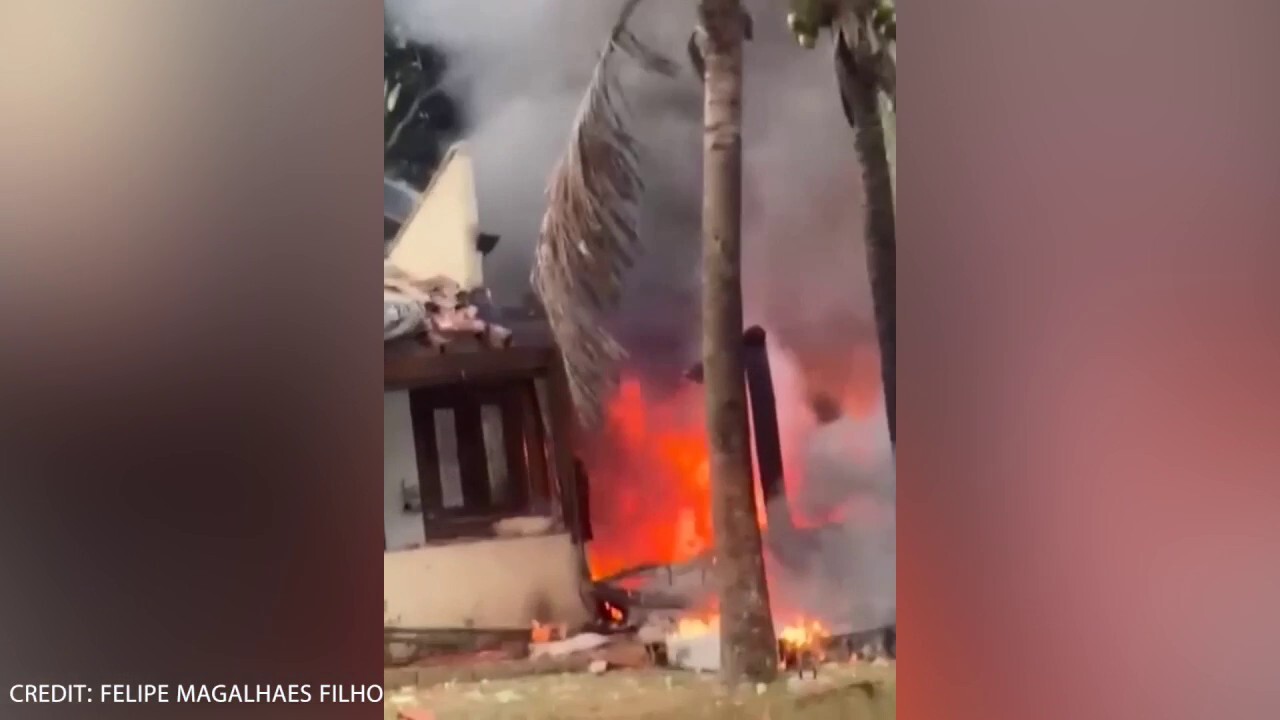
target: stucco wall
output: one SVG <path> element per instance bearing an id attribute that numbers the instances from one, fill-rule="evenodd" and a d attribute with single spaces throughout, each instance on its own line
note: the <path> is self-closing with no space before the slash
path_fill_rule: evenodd
<path id="1" fill-rule="evenodd" d="M 464 145 L 457 145 L 448 153 L 424 194 L 420 204 L 404 225 L 387 258 L 398 267 L 411 275 L 424 280 L 441 275 L 451 278 L 467 289 L 483 286 L 482 257 L 476 244 L 479 231 L 473 167 Z"/>
<path id="2" fill-rule="evenodd" d="M 588 620 L 588 612 L 578 592 L 580 574 L 576 550 L 567 532 L 535 537 L 465 541 L 385 553 L 384 558 L 384 594 L 388 623 L 404 627 L 433 627 L 528 628 L 532 621 L 578 623 Z"/>
<path id="3" fill-rule="evenodd" d="M 388 623 L 406 627 L 445 627 L 526 628 L 534 620 L 576 623 L 587 620 L 587 610 L 578 593 L 581 576 L 580 560 L 568 533 L 531 537 L 458 541 L 422 546 L 424 536 L 421 513 L 405 513 L 401 481 L 417 484 L 418 471 L 407 391 L 384 393 L 384 476 L 385 528 L 388 551 L 384 557 L 384 596 Z"/>
<path id="4" fill-rule="evenodd" d="M 409 393 L 405 391 L 384 393 L 384 509 L 386 549 L 393 550 L 422 545 L 424 537 L 421 513 L 405 513 L 401 485 L 403 481 L 416 488 L 418 480 L 418 469 L 409 404 Z"/>

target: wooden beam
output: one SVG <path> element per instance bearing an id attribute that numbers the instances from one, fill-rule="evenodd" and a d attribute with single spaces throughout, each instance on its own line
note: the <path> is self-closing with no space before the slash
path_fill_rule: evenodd
<path id="1" fill-rule="evenodd" d="M 482 422 L 480 404 L 473 398 L 464 398 L 453 405 L 457 435 L 459 465 L 464 502 L 462 510 L 468 514 L 492 511 L 488 460 Z"/>
<path id="2" fill-rule="evenodd" d="M 443 509 L 440 463 L 435 427 L 434 408 L 429 399 L 418 394 L 410 393 L 409 399 L 418 473 L 418 481 L 424 526 L 429 528 L 435 518 Z"/>
<path id="3" fill-rule="evenodd" d="M 515 347 L 501 350 L 479 350 L 435 355 L 423 353 L 384 356 L 384 391 L 412 389 L 480 380 L 537 375 L 547 371 L 555 355 L 553 350 L 546 348 Z"/>
<path id="4" fill-rule="evenodd" d="M 757 471 L 762 491 L 771 538 L 786 537 L 793 529 L 785 486 L 783 459 L 781 447 L 776 398 L 768 353 L 766 332 L 760 326 L 753 326 L 744 332 L 744 352 L 743 356 L 751 421 L 754 438 Z"/>

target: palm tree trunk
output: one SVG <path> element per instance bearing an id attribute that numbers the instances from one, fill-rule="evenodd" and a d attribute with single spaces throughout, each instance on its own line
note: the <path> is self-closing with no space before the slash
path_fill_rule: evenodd
<path id="1" fill-rule="evenodd" d="M 763 561 L 761 535 L 757 521 L 743 362 L 743 305 L 741 281 L 741 216 L 743 53 L 745 18 L 739 0 L 700 0 L 705 62 L 703 248 L 703 362 L 706 397 L 717 577 L 720 601 L 721 669 L 723 679 L 732 685 L 745 680 L 765 683 L 776 676 L 778 658 Z"/>
<path id="2" fill-rule="evenodd" d="M 882 92 L 879 96 L 879 106 L 888 162 L 888 166 L 894 202 L 895 218 L 896 216 L 896 114 L 894 105 Z"/>
<path id="3" fill-rule="evenodd" d="M 896 245 L 894 180 L 890 165 L 881 113 L 880 94 L 871 56 L 861 43 L 854 47 L 848 45 L 849 34 L 839 33 L 837 37 L 837 74 L 846 118 L 855 132 L 855 147 L 861 164 L 866 202 L 866 246 L 874 312 L 881 357 L 881 370 L 886 414 L 891 441 L 896 445 Z"/>

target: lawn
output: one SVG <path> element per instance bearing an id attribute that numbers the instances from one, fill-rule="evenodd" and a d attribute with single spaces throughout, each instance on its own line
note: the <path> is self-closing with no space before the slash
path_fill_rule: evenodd
<path id="1" fill-rule="evenodd" d="M 673 670 L 613 670 L 598 676 L 582 673 L 547 675 L 501 680 L 451 683 L 423 688 L 387 688 L 386 719 L 395 720 L 399 710 L 429 709 L 437 720 L 588 720 L 596 717 L 611 720 L 649 720 L 714 718 L 718 720 L 890 720 L 896 716 L 896 666 L 846 663 L 823 665 L 816 679 L 800 680 L 793 675 L 766 687 L 760 685 L 729 694 L 713 676 Z"/>

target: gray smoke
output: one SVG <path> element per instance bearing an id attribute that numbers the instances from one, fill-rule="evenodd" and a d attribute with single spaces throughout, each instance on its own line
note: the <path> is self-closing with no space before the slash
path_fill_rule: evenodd
<path id="1" fill-rule="evenodd" d="M 896 623 L 896 491 L 894 454 L 882 405 L 865 417 L 846 413 L 831 423 L 820 424 L 801 399 L 805 397 L 804 379 L 793 355 L 784 348 L 773 347 L 770 355 L 788 482 L 788 497 L 793 515 L 800 519 L 822 518 L 838 508 L 837 521 L 803 532 L 809 562 L 797 568 L 767 557 L 772 596 L 782 608 L 800 608 L 826 622 L 838 633 L 876 629 Z"/>
<path id="2" fill-rule="evenodd" d="M 838 104 L 830 47 L 805 52 L 794 44 L 785 27 L 783 5 L 765 0 L 749 0 L 756 38 L 746 47 L 744 127 L 744 289 L 748 324 L 763 324 L 777 340 L 840 354 L 875 337 L 847 331 L 846 318 L 870 318 L 870 300 L 862 241 L 862 192 L 852 137 Z M 482 229 L 504 238 L 486 265 L 487 283 L 501 303 L 517 303 L 526 292 L 548 176 L 563 147 L 596 58 L 624 0 L 386 0 L 389 25 L 411 38 L 432 44 L 449 55 L 448 89 L 465 104 L 472 125 L 466 136 L 475 162 Z M 672 80 L 633 70 L 624 79 L 634 130 L 642 142 L 646 195 L 640 212 L 646 253 L 630 276 L 616 322 L 618 334 L 645 375 L 674 382 L 698 354 L 701 163 L 701 87 L 689 66 L 685 46 L 696 19 L 693 1 L 649 0 L 635 14 L 630 29 L 652 47 L 681 64 L 682 76 Z M 795 416 L 783 418 L 784 441 L 800 447 L 814 431 L 804 423 L 802 382 L 779 385 L 780 404 Z M 841 495 L 848 479 L 837 451 L 808 470 L 806 488 L 833 486 L 818 495 Z M 892 483 L 892 462 L 864 471 Z M 826 553 L 838 559 L 851 553 L 834 546 Z M 846 428 L 851 439 L 876 430 Z"/>

